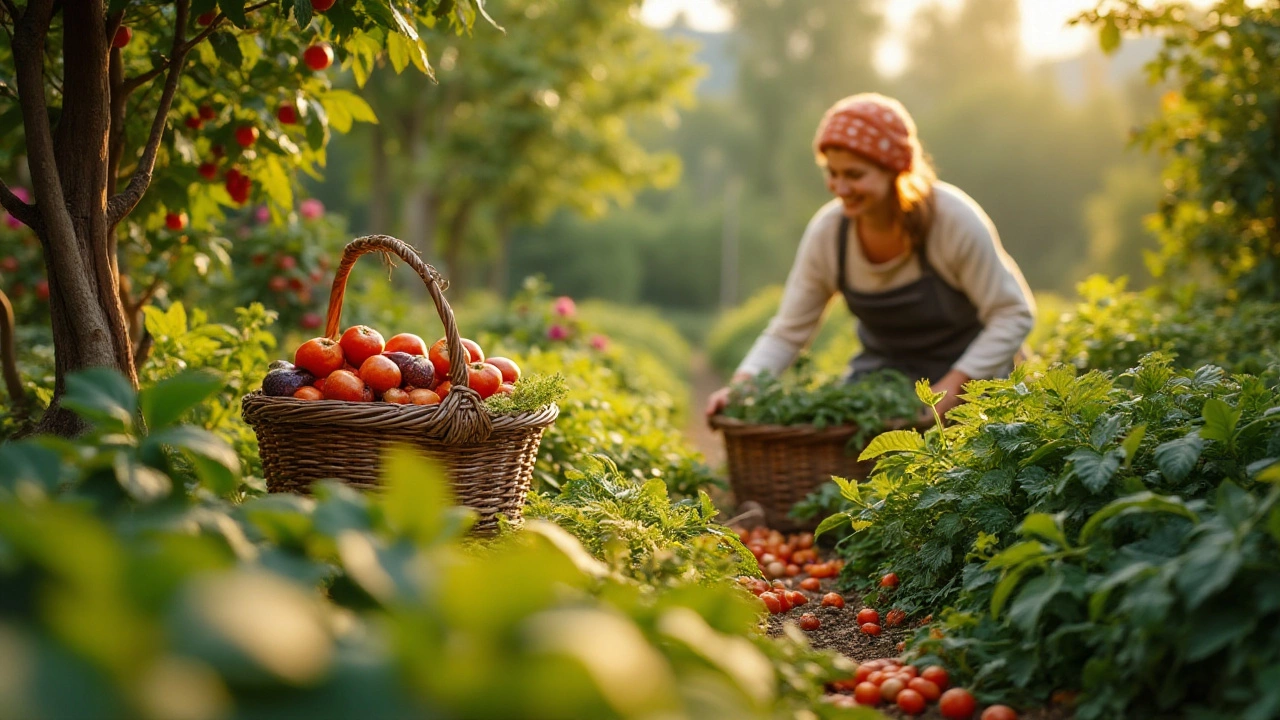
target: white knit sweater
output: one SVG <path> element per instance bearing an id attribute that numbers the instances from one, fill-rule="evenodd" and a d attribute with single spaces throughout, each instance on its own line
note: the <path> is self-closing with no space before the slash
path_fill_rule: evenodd
<path id="1" fill-rule="evenodd" d="M 1003 377 L 1011 371 L 1014 357 L 1034 325 L 1034 299 L 1017 265 L 1003 249 L 991 220 L 973 199 L 955 186 L 940 182 L 935 184 L 936 216 L 925 246 L 931 266 L 942 280 L 965 293 L 976 308 L 984 328 L 952 367 L 973 378 Z M 840 224 L 843 206 L 836 198 L 819 209 L 807 226 L 787 281 L 779 310 L 737 369 L 753 375 L 763 370 L 781 373 L 811 340 L 832 297 L 839 294 L 836 278 L 838 255 L 834 239 Z M 856 223 L 850 222 L 846 263 L 846 284 L 851 290 L 867 293 L 884 292 L 910 283 L 922 276 L 918 259 L 913 251 L 885 263 L 872 263 L 865 257 L 857 237 Z"/>

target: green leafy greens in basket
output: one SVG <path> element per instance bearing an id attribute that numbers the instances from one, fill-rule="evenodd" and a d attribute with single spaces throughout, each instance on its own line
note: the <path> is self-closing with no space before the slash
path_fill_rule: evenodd
<path id="1" fill-rule="evenodd" d="M 765 372 L 732 386 L 729 402 L 724 411 L 725 416 L 750 423 L 784 425 L 811 424 L 818 428 L 840 425 L 856 425 L 860 429 L 853 442 L 861 442 L 882 430 L 888 420 L 915 419 L 921 408 L 910 380 L 903 374 L 890 370 L 878 371 L 851 383 L 845 383 L 839 378 L 816 373 L 803 355 L 789 370 L 778 376 Z"/>
<path id="2" fill-rule="evenodd" d="M 487 409 L 493 414 L 512 414 L 539 410 L 564 399 L 567 393 L 564 377 L 558 373 L 548 375 L 535 375 L 522 378 L 517 382 L 511 395 L 493 395 L 485 401 Z"/>

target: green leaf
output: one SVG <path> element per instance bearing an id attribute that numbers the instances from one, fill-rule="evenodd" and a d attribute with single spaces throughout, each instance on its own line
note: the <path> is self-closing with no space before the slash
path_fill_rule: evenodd
<path id="1" fill-rule="evenodd" d="M 1185 594 L 1188 609 L 1194 610 L 1215 593 L 1227 587 L 1241 567 L 1243 554 L 1232 531 L 1228 529 L 1203 534 L 1181 557 L 1184 565 L 1175 580 L 1177 587 Z"/>
<path id="2" fill-rule="evenodd" d="M 916 382 L 915 387 L 915 391 L 917 396 L 922 402 L 931 407 L 935 407 L 945 396 L 946 392 L 934 392 L 930 384 L 927 380 L 921 379 Z"/>
<path id="3" fill-rule="evenodd" d="M 412 538 L 423 545 L 438 541 L 446 526 L 445 510 L 455 504 L 451 487 L 441 467 L 436 463 L 420 455 L 412 449 L 404 446 L 394 446 L 385 453 L 382 462 L 381 476 L 387 492 L 379 498 L 389 526 L 399 534 Z"/>
<path id="4" fill-rule="evenodd" d="M 1099 38 L 1101 50 L 1106 54 L 1110 55 L 1118 48 L 1121 42 L 1121 33 L 1119 28 L 1116 23 L 1115 18 L 1108 16 L 1100 31 L 1100 36 Z"/>
<path id="5" fill-rule="evenodd" d="M 1068 447 L 1073 447 L 1075 443 L 1060 438 L 1041 445 L 1029 456 L 1019 463 L 1020 467 L 1024 468 L 1037 463 L 1041 460 Z"/>
<path id="6" fill-rule="evenodd" d="M 1079 540 L 1081 544 L 1089 543 L 1105 522 L 1115 517 L 1133 514 L 1162 512 L 1183 516 L 1195 523 L 1199 521 L 1198 515 L 1186 505 L 1182 498 L 1175 496 L 1162 496 L 1147 491 L 1113 501 L 1092 515 L 1081 529 Z"/>
<path id="7" fill-rule="evenodd" d="M 143 443 L 142 450 L 165 444 L 186 453 L 195 468 L 200 481 L 215 493 L 224 494 L 235 489 L 241 472 L 240 461 L 234 450 L 221 438 L 204 429 L 190 426 L 175 426 L 150 435 Z"/>
<path id="8" fill-rule="evenodd" d="M 1037 560 L 1046 554 L 1042 544 L 1036 541 L 1025 541 L 1011 546 L 1002 551 L 991 559 L 987 564 L 987 568 L 992 570 L 1017 566 L 1033 560 Z"/>
<path id="9" fill-rule="evenodd" d="M 146 503 L 168 496 L 172 489 L 172 482 L 168 475 L 138 462 L 125 452 L 116 452 L 113 465 L 117 480 L 123 489 L 135 500 Z"/>
<path id="10" fill-rule="evenodd" d="M 1060 572 L 1052 571 L 1034 578 L 1027 583 L 1009 609 L 1009 621 L 1029 635 L 1034 631 L 1043 609 L 1062 589 L 1065 579 Z"/>
<path id="11" fill-rule="evenodd" d="M 859 461 L 874 458 L 889 452 L 919 452 L 924 449 L 924 440 L 917 432 L 909 430 L 895 430 L 880 434 L 870 442 L 866 448 L 859 455 Z"/>
<path id="12" fill-rule="evenodd" d="M 1166 442 L 1160 445 L 1155 449 L 1154 456 L 1156 466 L 1165 477 L 1176 482 L 1185 479 L 1195 467 L 1204 448 L 1204 440 L 1193 430 L 1182 438 Z"/>
<path id="13" fill-rule="evenodd" d="M 299 28 L 304 30 L 310 23 L 312 19 L 314 11 L 311 0 L 285 0 L 285 4 L 292 12 L 298 24 Z"/>
<path id="14" fill-rule="evenodd" d="M 244 58 L 238 40 L 234 34 L 226 31 L 217 31 L 208 38 L 216 56 L 219 60 L 235 69 L 239 69 L 243 66 Z"/>
<path id="15" fill-rule="evenodd" d="M 4 487 L 15 488 L 20 484 L 31 483 L 43 488 L 47 494 L 55 492 L 62 480 L 63 471 L 61 457 L 54 451 L 30 441 L 24 442 L 7 442 L 0 445 L 0 467 L 3 471 L 0 475 Z"/>
<path id="16" fill-rule="evenodd" d="M 1073 473 L 1087 489 L 1096 494 L 1104 489 L 1119 468 L 1121 460 L 1120 453 L 1114 450 L 1102 455 L 1088 448 L 1081 448 L 1068 455 L 1067 460 L 1072 463 Z"/>
<path id="17" fill-rule="evenodd" d="M 273 154 L 268 156 L 259 177 L 263 188 L 273 203 L 283 210 L 291 209 L 293 204 L 293 187 L 289 177 L 279 156 Z"/>
<path id="18" fill-rule="evenodd" d="M 1239 410 L 1235 410 L 1219 398 L 1211 398 L 1205 402 L 1202 411 L 1204 426 L 1200 429 L 1199 434 L 1202 438 L 1230 444 L 1234 439 L 1235 430 L 1241 414 Z"/>
<path id="19" fill-rule="evenodd" d="M 1054 516 L 1044 513 L 1034 513 L 1027 516 L 1019 528 L 1019 533 L 1024 536 L 1037 537 L 1051 542 L 1064 549 L 1070 549 L 1070 545 L 1058 521 Z"/>
<path id="20" fill-rule="evenodd" d="M 225 14 L 230 21 L 239 28 L 244 29 L 249 28 L 250 24 L 245 11 L 246 0 L 218 0 L 218 6 L 222 13 Z"/>
<path id="21" fill-rule="evenodd" d="M 1187 661 L 1194 662 L 1203 660 L 1223 649 L 1242 640 L 1257 629 L 1257 616 L 1248 612 L 1223 612 L 1219 613 L 1208 613 L 1196 617 L 1196 621 L 1192 623 L 1187 641 Z"/>
<path id="22" fill-rule="evenodd" d="M 1117 437 L 1122 428 L 1123 420 L 1119 415 L 1101 416 L 1095 423 L 1090 434 L 1090 444 L 1100 452 L 1113 440 Z"/>
<path id="23" fill-rule="evenodd" d="M 1135 427 L 1129 434 L 1121 446 L 1125 457 L 1123 468 L 1128 471 L 1136 455 L 1147 428 L 1146 424 L 1142 424 Z"/>
<path id="24" fill-rule="evenodd" d="M 861 503 L 862 501 L 860 484 L 856 482 L 837 476 L 832 476 L 832 479 L 840 489 L 842 497 L 854 503 Z"/>
<path id="25" fill-rule="evenodd" d="M 851 522 L 852 518 L 848 513 L 838 513 L 824 519 L 814 531 L 814 537 L 816 538 L 826 532 L 832 530 L 845 524 Z"/>
<path id="26" fill-rule="evenodd" d="M 153 433 L 171 425 L 190 409 L 196 406 L 225 386 L 224 380 L 210 371 L 205 370 L 187 371 L 142 390 L 139 395 L 139 400 L 141 412 L 147 424 L 148 431 Z"/>
<path id="27" fill-rule="evenodd" d="M 991 600 L 991 614 L 993 618 L 998 618 L 1009 597 L 1018 586 L 1023 576 L 1030 568 L 1026 567 L 1019 567 L 1004 575 L 994 588 Z"/>
<path id="28" fill-rule="evenodd" d="M 66 381 L 66 391 L 62 399 L 62 404 L 88 420 L 101 422 L 109 426 L 101 429 L 126 430 L 132 427 L 133 415 L 137 406 L 137 397 L 134 389 L 127 379 L 117 372 L 106 368 L 91 368 L 71 374 Z"/>
<path id="29" fill-rule="evenodd" d="M 349 132 L 354 121 L 377 123 L 377 119 L 372 109 L 365 100 L 351 91 L 343 90 L 334 90 L 317 94 L 317 98 L 323 106 L 327 114 L 329 125 L 342 134 Z"/>

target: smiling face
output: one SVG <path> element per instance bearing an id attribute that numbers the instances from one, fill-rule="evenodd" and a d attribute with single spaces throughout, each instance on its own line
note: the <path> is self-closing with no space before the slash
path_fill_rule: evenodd
<path id="1" fill-rule="evenodd" d="M 844 215 L 853 219 L 871 212 L 878 212 L 891 207 L 894 181 L 896 174 L 846 149 L 833 147 L 824 151 L 825 161 L 824 173 L 828 190 L 842 201 Z"/>

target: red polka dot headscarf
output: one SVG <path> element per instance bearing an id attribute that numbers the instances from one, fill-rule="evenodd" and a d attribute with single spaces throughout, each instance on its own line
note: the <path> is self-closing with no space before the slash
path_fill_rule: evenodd
<path id="1" fill-rule="evenodd" d="M 919 146 L 915 124 L 908 112 L 897 100 L 875 93 L 862 93 L 842 99 L 827 111 L 819 125 L 814 142 L 815 153 L 820 155 L 829 148 L 842 148 L 863 156 L 881 166 L 897 172 L 905 172 L 912 168 L 914 158 Z"/>

